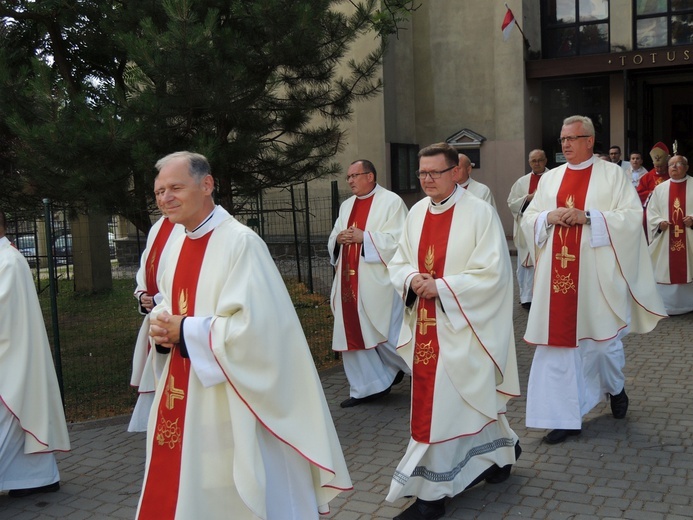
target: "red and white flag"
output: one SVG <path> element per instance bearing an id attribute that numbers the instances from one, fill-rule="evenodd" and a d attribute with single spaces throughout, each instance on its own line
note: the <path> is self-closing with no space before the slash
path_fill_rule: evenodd
<path id="1" fill-rule="evenodd" d="M 514 16 L 510 8 L 508 8 L 504 18 L 502 25 L 502 29 L 503 37 L 504 41 L 507 41 L 513 28 L 514 28 L 516 24 Z"/>

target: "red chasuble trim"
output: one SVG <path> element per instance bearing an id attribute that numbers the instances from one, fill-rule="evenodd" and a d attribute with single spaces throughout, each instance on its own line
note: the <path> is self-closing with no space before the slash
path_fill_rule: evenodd
<path id="1" fill-rule="evenodd" d="M 568 227 L 555 226 L 551 251 L 551 288 L 549 309 L 549 323 L 548 346 L 577 348 L 577 320 L 581 238 L 583 225 Z M 582 170 L 566 169 L 556 198 L 557 208 L 563 207 L 584 210 L 592 167 Z"/>
<path id="2" fill-rule="evenodd" d="M 437 333 L 436 306 L 437 299 L 428 299 L 418 298 L 417 319 L 412 375 L 411 416 L 411 436 L 417 442 L 430 443 L 433 406 L 437 366 L 439 359 L 439 341 Z M 440 214 L 427 213 L 424 220 L 418 252 L 418 260 L 419 274 L 429 274 L 434 278 L 441 278 L 444 272 L 447 247 L 454 209 L 454 207 Z"/>
<path id="3" fill-rule="evenodd" d="M 159 292 L 157 282 L 157 273 L 162 253 L 175 225 L 168 218 L 164 218 L 146 260 L 145 267 L 145 281 L 147 294 L 151 295 L 155 295 Z"/>
<path id="4" fill-rule="evenodd" d="M 682 182 L 678 183 L 670 182 L 669 191 L 669 217 L 670 225 L 668 229 L 669 235 L 669 262 L 670 284 L 684 284 L 688 282 L 687 277 L 687 252 L 686 227 L 683 222 L 686 212 L 686 188 L 687 182 Z"/>
<path id="5" fill-rule="evenodd" d="M 147 478 L 143 491 L 138 520 L 174 519 L 175 515 L 180 484 L 181 461 L 190 371 L 190 360 L 182 357 L 179 348 L 173 347 L 164 389 L 157 410 L 156 430 L 152 438 L 152 451 Z M 172 285 L 172 315 L 194 316 L 196 293 L 201 267 L 212 231 L 197 240 L 185 238 L 177 264 Z"/>
<path id="6" fill-rule="evenodd" d="M 349 244 L 343 247 L 340 274 L 342 278 L 341 291 L 342 314 L 347 344 L 347 350 L 362 350 L 366 348 L 360 325 L 358 307 L 359 293 L 358 288 L 359 266 L 363 244 Z M 361 229 L 365 229 L 374 196 L 363 199 L 356 199 L 349 218 L 349 227 L 355 227 Z"/>

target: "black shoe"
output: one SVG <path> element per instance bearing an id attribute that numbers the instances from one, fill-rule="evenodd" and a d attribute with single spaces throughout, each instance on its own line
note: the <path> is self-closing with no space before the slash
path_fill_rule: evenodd
<path id="1" fill-rule="evenodd" d="M 403 379 L 405 375 L 405 372 L 401 370 L 399 370 L 394 379 L 391 385 L 392 386 L 396 385 L 402 382 Z"/>
<path id="2" fill-rule="evenodd" d="M 619 394 L 615 395 L 610 395 L 610 401 L 612 413 L 614 418 L 619 419 L 625 418 L 628 408 L 629 403 L 629 399 L 626 393 L 624 388 Z"/>
<path id="3" fill-rule="evenodd" d="M 415 502 L 411 506 L 395 517 L 393 520 L 436 520 L 443 517 L 445 513 L 445 498 L 434 501 L 425 501 L 417 498 Z"/>
<path id="4" fill-rule="evenodd" d="M 507 464 L 501 468 L 494 464 L 492 472 L 485 477 L 485 482 L 492 484 L 502 483 L 509 478 L 511 470 L 513 464 Z M 518 460 L 522 452 L 522 450 L 518 441 L 515 446 L 515 453 L 516 461 Z"/>
<path id="5" fill-rule="evenodd" d="M 576 436 L 581 433 L 581 429 L 554 429 L 542 439 L 548 444 L 558 444 L 563 442 L 570 436 Z"/>
<path id="6" fill-rule="evenodd" d="M 529 310 L 531 307 L 531 302 L 524 302 L 526 303 L 521 303 L 522 308 Z"/>
<path id="7" fill-rule="evenodd" d="M 60 485 L 59 481 L 55 482 L 55 483 L 43 486 L 32 488 L 22 489 L 18 489 L 10 490 L 8 494 L 10 497 L 17 498 L 25 497 L 33 494 L 40 493 L 56 492 L 60 489 Z"/>
<path id="8" fill-rule="evenodd" d="M 351 397 L 347 399 L 340 403 L 340 407 L 345 408 L 353 407 L 362 404 L 375 400 L 390 393 L 391 388 L 390 387 L 380 392 L 361 398 L 357 398 Z"/>

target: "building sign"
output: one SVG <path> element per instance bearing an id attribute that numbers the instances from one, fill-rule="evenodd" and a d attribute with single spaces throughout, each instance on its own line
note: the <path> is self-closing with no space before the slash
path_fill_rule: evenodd
<path id="1" fill-rule="evenodd" d="M 630 70 L 637 70 L 688 65 L 693 65 L 693 46 L 689 45 L 627 52 L 602 54 L 586 56 L 578 56 L 566 58 L 530 60 L 526 61 L 526 78 L 533 79 L 560 77 L 565 77 L 568 71 L 571 75 Z"/>
<path id="2" fill-rule="evenodd" d="M 693 56 L 693 48 L 689 47 L 682 47 L 678 48 L 670 48 L 663 50 L 655 50 L 641 51 L 619 54 L 609 54 L 608 64 L 612 64 L 617 66 L 622 69 L 631 69 L 640 67 L 644 67 L 691 64 Z"/>

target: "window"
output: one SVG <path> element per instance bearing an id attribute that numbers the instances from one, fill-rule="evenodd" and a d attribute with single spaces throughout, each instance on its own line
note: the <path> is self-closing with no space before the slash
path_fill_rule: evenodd
<path id="1" fill-rule="evenodd" d="M 689 0 L 635 0 L 635 45 L 637 49 L 644 49 L 660 47 L 693 44 L 693 3 Z"/>
<path id="2" fill-rule="evenodd" d="M 609 52 L 609 0 L 542 0 L 542 45 L 544 58 L 553 58 L 595 54 Z"/>
<path id="3" fill-rule="evenodd" d="M 390 147 L 391 159 L 391 170 L 392 190 L 396 193 L 404 193 L 415 192 L 419 190 L 420 185 L 415 173 L 418 167 L 418 156 L 419 146 L 414 144 L 405 144 L 391 143 Z"/>

